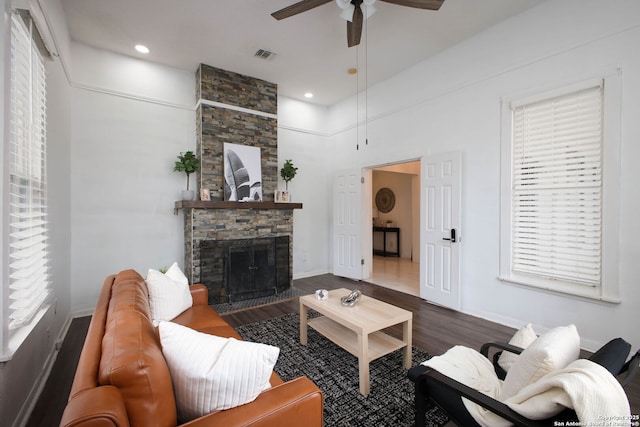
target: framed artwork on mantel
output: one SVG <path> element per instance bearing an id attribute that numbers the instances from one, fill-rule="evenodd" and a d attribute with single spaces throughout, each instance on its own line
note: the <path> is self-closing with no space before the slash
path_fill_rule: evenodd
<path id="1" fill-rule="evenodd" d="M 246 146 L 238 144 L 224 143 L 224 171 L 225 183 L 224 200 L 231 201 L 262 201 L 261 168 L 261 152 L 259 147 Z"/>

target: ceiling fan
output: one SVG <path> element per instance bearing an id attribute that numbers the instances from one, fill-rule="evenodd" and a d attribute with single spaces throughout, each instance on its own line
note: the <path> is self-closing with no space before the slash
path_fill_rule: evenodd
<path id="1" fill-rule="evenodd" d="M 375 12 L 374 4 L 376 0 L 335 0 L 342 10 L 341 17 L 347 20 L 347 39 L 348 47 L 356 46 L 360 43 L 363 25 L 363 21 Z M 292 5 L 286 7 L 271 14 L 275 19 L 279 20 L 290 17 L 317 7 L 330 2 L 334 0 L 302 0 Z M 408 7 L 432 10 L 438 10 L 441 6 L 444 0 L 379 0 L 385 2 Z"/>

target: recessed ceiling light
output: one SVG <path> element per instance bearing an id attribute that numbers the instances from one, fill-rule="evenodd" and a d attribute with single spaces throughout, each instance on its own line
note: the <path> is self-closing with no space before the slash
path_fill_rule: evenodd
<path id="1" fill-rule="evenodd" d="M 139 52 L 145 54 L 149 53 L 149 48 L 143 45 L 139 44 L 135 46 L 135 49 Z"/>
<path id="2" fill-rule="evenodd" d="M 314 96 L 313 93 L 309 92 L 307 92 L 303 95 L 307 98 L 312 98 Z"/>

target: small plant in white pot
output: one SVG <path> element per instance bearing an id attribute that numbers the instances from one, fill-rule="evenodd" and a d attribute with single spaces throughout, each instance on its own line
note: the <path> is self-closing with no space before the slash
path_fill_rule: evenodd
<path id="1" fill-rule="evenodd" d="M 285 187 L 288 192 L 288 182 L 292 180 L 295 176 L 297 172 L 298 168 L 294 166 L 291 159 L 289 159 L 285 161 L 285 162 L 282 169 L 280 170 L 280 174 L 283 179 L 285 182 Z"/>
<path id="2" fill-rule="evenodd" d="M 195 195 L 193 190 L 189 190 L 189 182 L 190 174 L 197 172 L 200 168 L 200 161 L 191 150 L 186 152 L 182 152 L 177 156 L 178 160 L 175 163 L 173 170 L 177 172 L 182 172 L 186 173 L 187 179 L 187 190 L 182 190 L 182 200 L 194 200 Z"/>
<path id="3" fill-rule="evenodd" d="M 297 172 L 298 168 L 294 166 L 291 159 L 287 159 L 280 171 L 280 175 L 285 182 L 286 191 L 278 191 L 276 194 L 276 202 L 291 202 L 291 196 L 288 190 L 288 184 L 295 176 Z"/>

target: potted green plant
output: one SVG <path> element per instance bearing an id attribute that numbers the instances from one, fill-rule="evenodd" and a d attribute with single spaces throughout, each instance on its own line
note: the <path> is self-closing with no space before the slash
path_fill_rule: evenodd
<path id="1" fill-rule="evenodd" d="M 285 182 L 286 189 L 288 192 L 288 182 L 292 180 L 295 176 L 297 172 L 298 168 L 294 166 L 291 159 L 287 159 L 289 160 L 286 160 L 281 170 L 280 169 L 280 174 L 283 179 Z"/>
<path id="2" fill-rule="evenodd" d="M 294 166 L 292 160 L 288 158 L 280 171 L 280 175 L 285 182 L 286 191 L 276 191 L 276 202 L 291 202 L 291 196 L 288 190 L 288 184 L 295 176 L 297 172 L 298 168 Z"/>
<path id="3" fill-rule="evenodd" d="M 197 172 L 200 168 L 200 161 L 191 150 L 185 152 L 181 152 L 177 157 L 178 159 L 175 163 L 173 170 L 177 172 L 182 172 L 186 173 L 187 179 L 187 190 L 182 190 L 182 196 L 183 200 L 194 200 L 194 191 L 189 189 L 189 182 L 190 174 Z"/>

